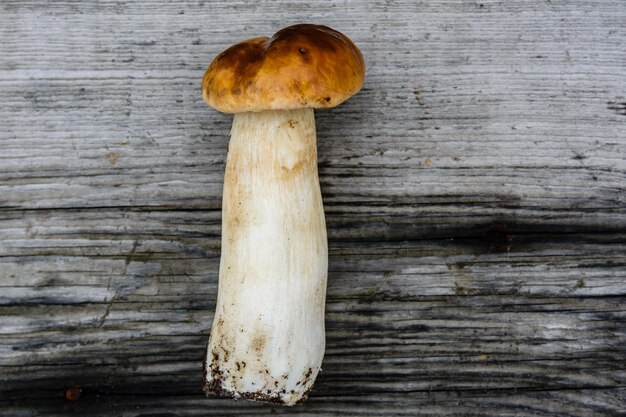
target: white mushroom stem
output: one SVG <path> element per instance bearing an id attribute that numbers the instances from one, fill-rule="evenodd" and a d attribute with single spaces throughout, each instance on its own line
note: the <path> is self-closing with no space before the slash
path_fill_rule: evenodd
<path id="1" fill-rule="evenodd" d="M 221 256 L 217 305 L 207 351 L 205 390 L 209 393 L 292 405 L 305 399 L 320 369 L 325 347 L 324 315 L 328 260 L 326 227 L 318 177 L 315 123 L 313 108 L 292 110 L 275 110 L 235 114 L 232 127 L 224 182 Z"/>

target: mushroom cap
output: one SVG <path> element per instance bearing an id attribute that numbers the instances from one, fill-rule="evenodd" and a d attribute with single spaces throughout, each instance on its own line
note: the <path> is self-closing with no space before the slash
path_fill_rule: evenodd
<path id="1" fill-rule="evenodd" d="M 205 72 L 202 83 L 203 98 L 208 105 L 221 112 L 230 113 L 253 111 L 305 108 L 330 108 L 338 105 L 359 91 L 364 81 L 365 65 L 361 52 L 348 37 L 326 26 L 307 24 L 299 24 L 282 29 L 271 38 L 259 37 L 246 40 L 227 49 L 216 57 Z"/>

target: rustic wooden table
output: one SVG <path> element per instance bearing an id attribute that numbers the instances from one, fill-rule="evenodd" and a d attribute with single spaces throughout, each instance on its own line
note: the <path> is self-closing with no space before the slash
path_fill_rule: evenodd
<path id="1" fill-rule="evenodd" d="M 623 0 L 583 1 L 303 1 L 0 1 L 0 413 L 4 416 L 152 416 L 296 414 L 304 415 L 563 416 L 623 416 L 626 411 L 626 7 Z M 327 356 L 309 402 L 294 408 L 204 397 L 201 389 L 202 359 L 215 305 L 220 243 L 220 202 L 230 116 L 215 112 L 203 104 L 198 84 L 212 56 L 232 43 L 302 21 L 326 24 L 348 34 L 362 50 L 369 66 L 364 91 L 339 108 L 317 112 L 320 174 L 329 231 L 330 263 L 327 309 Z M 80 398 L 65 399 L 69 387 L 82 389 Z"/>

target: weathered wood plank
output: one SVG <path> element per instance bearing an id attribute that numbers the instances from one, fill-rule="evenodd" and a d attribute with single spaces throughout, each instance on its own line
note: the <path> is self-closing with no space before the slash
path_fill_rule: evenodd
<path id="1" fill-rule="evenodd" d="M 618 416 L 626 413 L 626 83 L 626 7 L 622 1 L 370 1 L 366 2 L 234 1 L 50 2 L 2 0 L 0 10 L 0 409 L 3 415 L 255 415 L 289 413 L 308 415 Z M 367 58 L 368 72 L 364 91 L 339 108 L 317 114 L 321 180 L 330 238 L 330 268 L 327 311 L 328 351 L 315 391 L 307 403 L 294 409 L 201 397 L 201 361 L 215 305 L 219 256 L 221 191 L 230 117 L 207 109 L 199 95 L 199 81 L 210 58 L 233 42 L 305 20 L 330 25 L 352 37 Z M 84 389 L 79 402 L 66 402 L 63 391 L 74 384 Z"/>
<path id="2" fill-rule="evenodd" d="M 433 392 L 481 392 L 489 396 L 541 391 L 552 401 L 552 393 L 579 388 L 600 390 L 620 387 L 626 374 L 623 358 L 626 284 L 623 275 L 625 263 L 619 260 L 626 249 L 626 237 L 577 235 L 564 237 L 516 236 L 507 251 L 477 250 L 477 239 L 462 239 L 389 243 L 338 242 L 332 244 L 328 307 L 328 352 L 316 392 L 320 399 L 340 397 L 338 406 L 359 415 L 359 407 L 340 395 L 364 397 L 373 396 L 394 407 L 404 407 L 406 402 L 430 402 L 421 394 Z M 2 269 L 32 280 L 19 287 L 11 282 L 2 292 L 3 346 L 3 380 L 10 382 L 9 398 L 30 398 L 34 393 L 54 399 L 65 386 L 77 384 L 85 390 L 84 401 L 91 402 L 108 393 L 118 395 L 190 394 L 198 389 L 202 355 L 215 301 L 215 280 L 202 279 L 205 274 L 216 277 L 218 259 L 214 248 L 202 257 L 184 256 L 194 250 L 184 250 L 165 241 L 121 241 L 114 254 L 99 252 L 107 247 L 70 242 L 82 255 L 38 254 L 42 240 L 18 264 L 10 254 L 2 260 Z M 619 406 L 603 404 L 598 415 L 617 414 Z M 191 408 L 200 414 L 201 402 Z M 156 259 L 149 251 L 160 248 Z M 577 403 L 586 413 L 594 411 Z M 251 412 L 245 404 L 240 412 Z M 378 412 L 392 411 L 381 406 Z M 504 413 L 511 403 L 498 411 Z M 402 401 L 394 397 L 404 393 Z"/>

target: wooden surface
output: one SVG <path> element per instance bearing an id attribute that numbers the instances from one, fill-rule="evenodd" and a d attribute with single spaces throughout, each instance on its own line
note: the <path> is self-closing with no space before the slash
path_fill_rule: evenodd
<path id="1" fill-rule="evenodd" d="M 1 0 L 0 9 L 0 411 L 3 416 L 177 416 L 289 414 L 299 415 L 568 416 L 623 416 L 626 408 L 626 3 L 621 0 L 587 1 L 358 1 L 285 2 L 41 1 Z M 231 116 L 209 110 L 202 102 L 198 84 L 211 58 L 232 43 L 302 21 L 326 24 L 348 34 L 362 50 L 369 67 L 364 91 L 337 109 L 317 112 L 320 174 L 329 232 L 330 264 L 327 308 L 327 356 L 309 402 L 293 408 L 203 397 L 201 364 L 215 305 L 219 256 L 221 190 Z M 66 401 L 66 389 L 75 385 L 83 391 L 79 401 Z"/>

